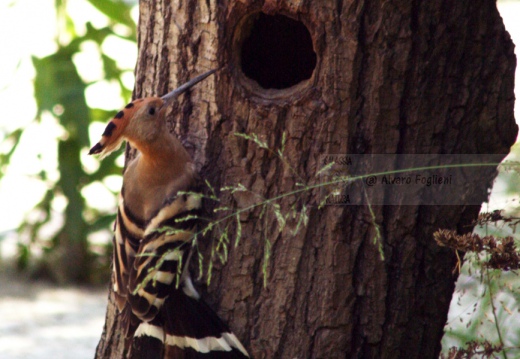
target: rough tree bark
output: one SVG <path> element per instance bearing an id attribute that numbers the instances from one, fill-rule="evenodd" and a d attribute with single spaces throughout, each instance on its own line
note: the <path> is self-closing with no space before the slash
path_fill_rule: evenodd
<path id="1" fill-rule="evenodd" d="M 135 97 L 159 95 L 205 70 L 222 66 L 221 71 L 181 98 L 172 116 L 172 129 L 181 137 L 194 156 L 202 173 L 216 188 L 240 183 L 267 198 L 293 190 L 298 180 L 277 157 L 246 140 L 234 136 L 234 132 L 256 133 L 273 148 L 279 147 L 283 131 L 287 132 L 286 159 L 305 181 L 313 182 L 321 154 L 472 153 L 507 154 L 518 133 L 513 116 L 514 47 L 492 0 L 425 1 L 255 0 L 152 0 L 140 2 L 139 51 Z M 309 224 L 293 237 L 287 230 L 277 233 L 275 216 L 259 221 L 260 209 L 241 215 L 242 239 L 239 246 L 230 252 L 228 263 L 216 270 L 204 297 L 230 325 L 254 358 L 437 358 L 454 284 L 455 254 L 434 244 L 432 233 L 440 227 L 468 232 L 479 211 L 479 205 L 441 206 L 400 205 L 398 195 L 394 206 L 374 206 L 374 213 L 383 237 L 385 260 L 381 260 L 372 239 L 375 232 L 368 206 L 343 206 L 311 207 Z M 265 90 L 241 72 L 241 49 L 253 26 L 247 17 L 256 12 L 283 15 L 302 22 L 310 33 L 317 60 L 311 77 L 292 87 Z M 97 350 L 97 358 L 121 358 L 122 350 L 113 301 L 109 301 L 105 331 Z M 484 201 L 495 171 L 487 170 L 481 173 L 480 186 L 460 190 L 459 197 Z M 319 202 L 318 190 L 280 201 L 283 211 L 295 204 Z M 272 244 L 267 286 L 263 287 L 262 267 L 265 232 Z M 254 195 L 241 193 L 227 199 L 239 209 L 258 201 Z"/>

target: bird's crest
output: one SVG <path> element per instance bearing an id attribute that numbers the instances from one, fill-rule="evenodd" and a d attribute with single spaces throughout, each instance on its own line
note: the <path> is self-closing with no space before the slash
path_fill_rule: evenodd
<path id="1" fill-rule="evenodd" d="M 215 69 L 198 76 L 165 95 L 160 98 L 156 97 L 149 97 L 141 99 L 137 99 L 129 103 L 125 108 L 118 112 L 112 120 L 107 125 L 102 135 L 101 140 L 94 145 L 89 151 L 89 155 L 98 154 L 103 158 L 119 148 L 124 139 L 123 132 L 138 111 L 142 108 L 147 106 L 151 102 L 157 102 L 161 104 L 168 102 L 177 97 L 184 92 L 216 71 Z"/>
<path id="2" fill-rule="evenodd" d="M 89 155 L 96 154 L 101 154 L 101 159 L 118 149 L 123 141 L 123 133 L 130 120 L 138 110 L 144 104 L 150 100 L 150 98 L 138 99 L 131 102 L 123 109 L 116 114 L 106 127 L 102 135 L 101 140 L 92 147 L 89 152 Z"/>

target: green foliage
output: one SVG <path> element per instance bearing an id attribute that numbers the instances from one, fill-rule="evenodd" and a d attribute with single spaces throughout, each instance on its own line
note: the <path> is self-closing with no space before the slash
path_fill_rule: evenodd
<path id="1" fill-rule="evenodd" d="M 7 144 L 9 149 L 6 153 L 0 153 L 0 181 L 6 172 L 7 166 L 13 154 L 17 148 L 22 134 L 24 129 L 19 128 L 10 133 L 5 136 L 3 143 Z"/>
<path id="2" fill-rule="evenodd" d="M 73 281 L 90 282 L 100 261 L 96 258 L 87 239 L 89 234 L 104 229 L 108 229 L 115 217 L 113 213 L 104 213 L 90 207 L 81 194 L 81 190 L 96 181 L 101 181 L 111 175 L 120 175 L 121 171 L 115 163 L 116 157 L 112 156 L 104 160 L 93 173 L 87 173 L 81 161 L 81 156 L 91 144 L 89 137 L 89 125 L 95 121 L 106 121 L 113 116 L 117 108 L 111 111 L 88 107 L 85 96 L 85 89 L 93 83 L 86 83 L 81 77 L 73 60 L 74 56 L 81 52 L 82 45 L 88 42 L 96 44 L 100 54 L 105 80 L 113 80 L 118 83 L 125 101 L 129 100 L 131 89 L 126 88 L 121 80 L 123 73 L 130 70 L 119 68 L 115 60 L 102 53 L 101 47 L 108 36 L 114 36 L 135 42 L 136 26 L 130 15 L 131 6 L 121 0 L 88 0 L 93 6 L 108 17 L 109 26 L 96 28 L 90 23 L 85 23 L 85 33 L 80 36 L 76 28 L 82 24 L 75 24 L 67 12 L 67 0 L 56 0 L 55 4 L 60 32 L 56 40 L 57 50 L 52 54 L 43 58 L 32 57 L 32 61 L 36 74 L 34 80 L 34 94 L 37 105 L 36 121 L 40 121 L 43 115 L 52 115 L 66 132 L 57 141 L 59 180 L 51 180 L 47 169 L 40 172 L 37 177 L 49 186 L 44 196 L 32 211 L 38 215 L 30 214 L 20 227 L 19 232 L 22 239 L 19 246 L 19 268 L 27 268 L 30 262 L 33 247 L 43 248 L 44 254 L 41 262 L 47 270 L 47 274 L 57 280 L 69 282 Z M 40 229 L 53 220 L 53 204 L 58 196 L 64 198 L 66 203 L 62 216 L 62 224 L 49 239 L 42 236 Z M 6 136 L 3 143 L 9 149 L 0 155 L 0 173 L 4 174 L 25 128 L 19 128 Z M 126 26 L 128 36 L 116 33 L 112 27 L 116 24 Z M 92 220 L 86 220 L 86 213 L 92 213 Z M 66 44 L 63 40 L 64 37 L 71 39 Z M 104 258 L 104 263 L 108 267 L 108 259 Z M 49 150 L 42 147 L 41 153 Z"/>
<path id="3" fill-rule="evenodd" d="M 133 31 L 131 37 L 133 40 L 135 37 L 135 31 L 136 27 L 134 22 L 130 15 L 130 9 L 128 4 L 121 0 L 113 0 L 109 1 L 103 0 L 87 0 L 101 12 L 116 23 L 122 24 L 126 26 Z"/>

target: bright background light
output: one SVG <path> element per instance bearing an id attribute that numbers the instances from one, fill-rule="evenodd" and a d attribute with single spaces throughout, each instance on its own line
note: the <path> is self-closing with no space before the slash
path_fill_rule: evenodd
<path id="1" fill-rule="evenodd" d="M 31 56 L 44 57 L 57 51 L 56 38 L 66 42 L 64 32 L 59 31 L 54 0 L 19 0 L 0 4 L 0 48 L 7 49 L 0 58 L 0 104 L 3 109 L 0 119 L 0 142 L 4 139 L 6 134 L 22 126 L 26 127 L 16 151 L 0 184 L 0 234 L 16 229 L 22 221 L 25 215 L 38 203 L 47 188 L 45 183 L 34 177 L 42 168 L 51 169 L 51 180 L 57 179 L 59 175 L 57 168 L 57 138 L 66 133 L 52 116 L 44 114 L 40 123 L 34 121 L 36 114 L 36 106 L 33 94 L 33 80 L 35 72 L 32 66 Z M 104 76 L 99 52 L 96 44 L 85 42 L 73 60 L 82 79 L 87 82 L 97 82 L 87 87 L 85 94 L 88 107 L 110 110 L 125 106 L 117 83 L 103 80 Z M 102 52 L 115 59 L 119 67 L 133 70 L 136 62 L 137 50 L 135 44 L 110 35 L 102 44 Z M 108 25 L 108 19 L 84 0 L 68 0 L 69 14 L 73 19 L 79 33 L 85 33 L 86 29 L 82 24 L 90 22 L 97 28 Z M 101 186 L 89 186 L 83 190 L 90 195 L 86 198 L 96 209 L 114 205 L 113 195 Z M 95 122 L 91 127 L 91 142 L 96 143 L 105 126 Z M 132 71 L 124 73 L 122 80 L 128 88 L 133 88 L 134 82 Z M 81 159 L 86 169 L 97 167 L 97 162 L 85 154 Z M 111 179 L 107 185 L 111 188 L 120 188 L 120 179 Z M 46 149 L 42 158 L 37 157 L 42 148 Z M 137 22 L 137 9 L 132 13 Z M 20 24 L 31 24 L 31 26 L 20 26 Z"/>

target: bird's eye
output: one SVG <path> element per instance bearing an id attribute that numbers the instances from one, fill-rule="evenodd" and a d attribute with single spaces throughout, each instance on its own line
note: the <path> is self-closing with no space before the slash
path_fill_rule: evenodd
<path id="1" fill-rule="evenodd" d="M 149 108 L 148 112 L 150 115 L 154 115 L 155 113 L 155 107 L 150 107 L 152 108 Z"/>

